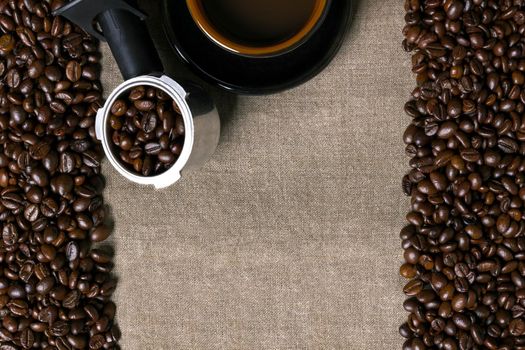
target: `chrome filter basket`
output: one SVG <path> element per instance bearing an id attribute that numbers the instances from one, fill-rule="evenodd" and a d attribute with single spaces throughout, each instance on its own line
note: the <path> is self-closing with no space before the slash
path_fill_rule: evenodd
<path id="1" fill-rule="evenodd" d="M 210 158 L 218 145 L 220 133 L 220 119 L 213 102 L 203 89 L 192 84 L 181 85 L 167 76 L 144 75 L 127 80 L 116 88 L 111 94 L 103 106 L 97 113 L 95 129 L 97 137 L 101 142 L 105 153 L 111 165 L 123 176 L 133 182 L 145 185 L 152 185 L 156 188 L 162 188 L 170 186 L 179 180 L 182 174 L 188 170 L 199 168 Z M 122 94 L 139 85 L 151 86 L 162 90 L 174 100 L 179 107 L 182 115 L 185 127 L 185 137 L 182 152 L 174 165 L 163 173 L 155 176 L 142 176 L 126 168 L 115 152 L 111 137 L 111 129 L 109 125 L 109 121 L 111 106 Z"/>

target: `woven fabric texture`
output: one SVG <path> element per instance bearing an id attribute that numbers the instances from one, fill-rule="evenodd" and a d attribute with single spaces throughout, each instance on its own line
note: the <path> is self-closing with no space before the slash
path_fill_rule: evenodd
<path id="1" fill-rule="evenodd" d="M 239 97 L 213 91 L 223 122 L 221 140 L 215 156 L 200 171 L 190 174 L 169 189 L 161 190 L 130 184 L 105 162 L 104 171 L 108 184 L 105 196 L 115 222 L 115 232 L 112 239 L 116 252 L 115 264 L 119 282 L 115 297 L 118 307 L 117 317 L 123 336 L 122 349 L 353 349 L 357 350 L 400 349 L 403 341 L 396 330 L 406 317 L 403 308 L 402 281 L 398 274 L 402 251 L 399 236 L 409 204 L 400 187 L 401 178 L 408 167 L 401 136 L 410 119 L 403 114 L 403 106 L 415 84 L 410 68 L 410 59 L 401 49 L 404 10 L 402 0 L 361 0 L 358 5 L 349 35 L 333 63 L 317 77 L 298 88 L 279 94 L 260 97 Z M 159 1 L 142 2 L 153 13 L 151 28 L 168 69 L 178 76 L 188 76 L 170 51 L 154 18 Z M 104 82 L 106 93 L 122 81 L 108 48 L 104 46 Z"/>

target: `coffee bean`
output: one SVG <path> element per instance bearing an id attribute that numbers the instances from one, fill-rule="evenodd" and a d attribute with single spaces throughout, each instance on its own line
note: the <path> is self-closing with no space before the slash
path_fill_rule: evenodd
<path id="1" fill-rule="evenodd" d="M 446 8 L 447 17 L 452 20 L 458 19 L 461 15 L 464 7 L 463 2 L 458 0 L 453 0 L 455 1 L 450 1 L 449 4 L 448 8 Z"/>
<path id="2" fill-rule="evenodd" d="M 86 139 L 82 139 L 80 140 L 76 140 L 72 142 L 71 141 L 70 148 L 74 151 L 80 153 L 87 151 L 92 145 L 90 141 Z"/>
<path id="3" fill-rule="evenodd" d="M 25 282 L 27 283 L 33 274 L 34 264 L 33 262 L 26 262 L 21 268 L 19 274 L 20 279 Z"/>
<path id="4" fill-rule="evenodd" d="M 511 321 L 509 325 L 509 331 L 511 335 L 516 336 L 520 336 L 524 334 L 525 334 L 525 321 L 524 321 L 521 319 L 515 319 Z"/>
<path id="5" fill-rule="evenodd" d="M 101 225 L 94 229 L 91 233 L 91 240 L 95 242 L 100 242 L 106 240 L 109 236 L 111 232 L 111 231 L 107 226 Z"/>
<path id="6" fill-rule="evenodd" d="M 98 66 L 94 65 L 87 65 L 83 67 L 82 72 L 82 77 L 88 80 L 97 80 L 100 74 Z"/>
<path id="7" fill-rule="evenodd" d="M 111 280 L 106 282 L 105 282 L 100 289 L 100 294 L 104 296 L 109 296 L 114 292 L 116 284 L 116 280 Z M 98 321 L 99 323 L 103 320 L 107 325 L 108 320 L 107 317 L 105 317 Z M 99 330 L 103 332 L 106 328 L 106 326 L 99 326 Z"/>
<path id="8" fill-rule="evenodd" d="M 9 87 L 13 89 L 17 89 L 19 86 L 21 82 L 21 78 L 20 73 L 16 68 L 11 68 L 6 74 L 6 83 Z"/>
<path id="9" fill-rule="evenodd" d="M 180 111 L 176 103 L 166 103 L 169 99 L 168 95 L 162 91 L 141 85 L 133 88 L 129 93 L 116 100 L 110 108 L 111 114 L 109 118 L 109 125 L 114 130 L 111 137 L 115 150 L 122 162 L 129 170 L 144 176 L 157 175 L 169 169 L 176 161 L 182 150 L 185 128 L 183 118 L 179 115 Z"/>
<path id="10" fill-rule="evenodd" d="M 2 233 L 3 243 L 7 246 L 12 246 L 16 244 L 18 240 L 18 230 L 14 224 L 10 223 L 3 225 Z"/>
<path id="11" fill-rule="evenodd" d="M 153 169 L 154 165 L 153 164 L 152 159 L 150 156 L 146 156 L 143 161 L 142 170 L 142 175 L 147 176 L 151 175 L 153 173 Z"/>
<path id="12" fill-rule="evenodd" d="M 138 111 L 145 112 L 151 111 L 155 106 L 154 102 L 150 100 L 137 100 L 133 102 L 136 109 L 137 108 Z"/>
<path id="13" fill-rule="evenodd" d="M 51 145 L 47 142 L 40 142 L 29 148 L 29 153 L 31 157 L 37 160 L 41 160 L 49 153 L 51 149 Z"/>
<path id="14" fill-rule="evenodd" d="M 65 152 L 60 155 L 59 168 L 60 172 L 65 173 L 71 173 L 75 170 L 76 164 L 75 159 L 73 154 L 68 152 Z"/>
<path id="15" fill-rule="evenodd" d="M 158 154 L 158 158 L 160 162 L 168 164 L 172 164 L 175 160 L 175 156 L 171 151 L 165 150 L 161 150 Z"/>
<path id="16" fill-rule="evenodd" d="M 112 115 L 109 119 L 111 129 L 118 130 L 122 129 L 122 125 L 123 126 L 121 118 L 115 115 Z"/>
<path id="17" fill-rule="evenodd" d="M 415 279 L 406 284 L 404 288 L 404 292 L 406 295 L 413 296 L 420 292 L 421 291 L 423 287 L 423 283 L 421 280 Z"/>
<path id="18" fill-rule="evenodd" d="M 37 283 L 36 288 L 37 293 L 44 295 L 48 293 L 53 287 L 55 283 L 55 281 L 54 277 L 50 276 L 48 276 Z"/>
<path id="19" fill-rule="evenodd" d="M 478 151 L 474 149 L 470 148 L 465 148 L 467 149 L 464 149 L 460 152 L 461 158 L 468 162 L 476 162 L 480 159 L 480 155 Z"/>
<path id="20" fill-rule="evenodd" d="M 63 307 L 68 308 L 66 309 L 71 309 L 75 308 L 78 304 L 80 296 L 80 292 L 77 290 L 73 290 L 67 294 L 64 299 L 62 303 Z M 70 287 L 73 286 L 70 280 Z"/>
<path id="21" fill-rule="evenodd" d="M 0 201 L 3 205 L 5 207 L 8 209 L 15 211 L 19 209 L 22 205 L 23 201 L 22 197 L 18 194 L 13 192 L 8 192 L 4 194 L 3 194 Z"/>
<path id="22" fill-rule="evenodd" d="M 519 147 L 516 141 L 507 137 L 502 138 L 498 140 L 498 145 L 499 149 L 503 151 L 505 153 L 516 153 L 519 149 Z"/>
<path id="23" fill-rule="evenodd" d="M 146 89 L 145 88 L 144 86 L 138 86 L 134 88 L 133 88 L 130 93 L 129 96 L 129 100 L 134 101 L 140 100 L 140 99 L 144 98 Z"/>
<path id="24" fill-rule="evenodd" d="M 6 15 L 2 14 L 1 16 L 0 14 L 0 25 L 5 31 L 10 32 L 14 31 L 16 27 L 16 25 L 12 18 Z"/>
<path id="25" fill-rule="evenodd" d="M 62 196 L 64 196 L 68 194 L 72 191 L 74 187 L 74 183 L 73 178 L 69 175 L 65 174 L 61 174 L 51 180 L 51 189 Z"/>
<path id="26" fill-rule="evenodd" d="M 90 150 L 86 150 L 82 155 L 82 160 L 84 164 L 92 168 L 98 168 L 100 165 L 100 155 L 94 151 Z"/>
<path id="27" fill-rule="evenodd" d="M 54 322 L 49 329 L 50 332 L 53 336 L 57 337 L 61 337 L 67 335 L 69 332 L 70 328 L 67 322 L 60 320 L 55 322 Z"/>
<path id="28" fill-rule="evenodd" d="M 450 117 L 454 118 L 460 115 L 462 111 L 462 102 L 458 99 L 453 99 L 448 103 L 447 108 L 447 112 Z"/>
<path id="29" fill-rule="evenodd" d="M 525 22 L 525 5 L 520 2 L 501 2 L 490 5 L 487 1 L 431 0 L 422 2 L 408 0 L 405 5 L 406 19 L 404 49 L 413 52 L 412 66 L 417 85 L 404 109 L 412 121 L 403 136 L 412 169 L 403 179 L 403 192 L 411 197 L 411 212 L 406 216 L 410 224 L 401 233 L 405 261 L 399 273 L 409 279 L 403 291 L 410 297 L 404 305 L 410 314 L 406 323 L 400 327 L 400 334 L 407 339 L 402 348 L 474 349 L 481 348 L 504 350 L 525 348 L 524 308 L 521 301 L 525 296 L 525 265 L 521 262 L 525 257 L 525 241 L 521 237 L 525 229 L 522 219 L 525 196 L 525 179 L 522 174 L 525 135 L 521 132 L 521 114 L 525 109 L 525 93 L 522 86 L 525 82 L 525 64 L 522 48 L 516 46 L 522 36 Z"/>
<path id="30" fill-rule="evenodd" d="M 97 240 L 111 234 L 104 224 L 103 183 L 99 175 L 101 156 L 99 148 L 93 138 L 94 115 L 102 103 L 99 65 L 100 55 L 96 42 L 85 33 L 62 17 L 53 17 L 50 12 L 64 5 L 64 0 L 43 1 L 21 0 L 0 3 L 0 28 L 4 32 L 0 39 L 0 72 L 4 85 L 0 99 L 0 129 L 4 133 L 0 140 L 0 159 L 1 247 L 0 260 L 3 264 L 0 274 L 0 350 L 44 348 L 68 349 L 88 347 L 114 349 L 118 339 L 109 333 L 113 326 L 114 313 L 106 316 L 106 325 L 102 334 L 95 325 L 106 307 L 115 308 L 107 301 L 115 287 L 107 278 L 112 268 L 111 256 L 97 249 L 91 254 L 91 231 Z M 92 227 L 105 227 L 98 231 Z"/>
<path id="31" fill-rule="evenodd" d="M 92 251 L 91 249 L 90 257 L 96 262 L 102 264 L 109 263 L 111 260 L 111 258 L 109 254 L 99 249 L 93 249 Z"/>
<path id="32" fill-rule="evenodd" d="M 94 336 L 89 340 L 89 348 L 94 350 L 99 349 L 100 349 L 106 344 L 106 340 L 104 336 L 100 334 L 98 334 Z"/>
<path id="33" fill-rule="evenodd" d="M 0 36 L 0 52 L 7 53 L 5 54 L 9 53 L 15 48 L 16 42 L 15 38 L 11 35 L 7 34 Z"/>
<path id="34" fill-rule="evenodd" d="M 79 256 L 79 248 L 76 242 L 72 241 L 70 242 L 69 242 L 66 248 L 66 256 L 69 261 L 73 261 L 77 259 Z"/>
<path id="35" fill-rule="evenodd" d="M 147 133 L 154 131 L 157 125 L 157 115 L 153 112 L 151 112 L 144 115 L 141 121 L 141 127 L 144 132 Z"/>
<path id="36" fill-rule="evenodd" d="M 47 66 L 44 71 L 45 76 L 52 82 L 56 82 L 60 81 L 62 77 L 62 73 L 60 69 L 56 66 Z"/>
<path id="37" fill-rule="evenodd" d="M 470 318 L 463 314 L 457 313 L 453 316 L 453 321 L 455 325 L 459 328 L 463 330 L 469 330 L 471 325 L 471 321 Z"/>
<path id="38" fill-rule="evenodd" d="M 125 101 L 118 99 L 120 100 L 116 100 L 111 107 L 111 113 L 116 116 L 118 117 L 122 116 L 126 113 L 127 109 L 127 105 L 126 105 Z"/>
<path id="39" fill-rule="evenodd" d="M 152 143 L 147 143 L 144 147 L 145 153 L 149 155 L 158 155 L 162 149 L 161 145 L 159 143 L 151 142 Z"/>
<path id="40" fill-rule="evenodd" d="M 22 299 L 26 297 L 26 292 L 24 288 L 22 286 L 18 285 L 13 285 L 10 287 L 9 288 L 7 293 L 10 298 L 15 299 Z"/>
<path id="41" fill-rule="evenodd" d="M 30 204 L 25 208 L 24 213 L 24 215 L 25 219 L 31 222 L 33 222 L 37 220 L 39 215 L 40 214 L 38 205 L 36 204 Z"/>
<path id="42" fill-rule="evenodd" d="M 67 336 L 67 340 L 71 346 L 75 349 L 82 349 L 86 348 L 87 344 L 87 341 L 85 336 L 81 335 L 72 335 L 72 334 Z"/>
<path id="43" fill-rule="evenodd" d="M 22 331 L 20 335 L 20 341 L 21 345 L 24 349 L 28 349 L 32 348 L 35 341 L 35 338 L 33 332 L 28 328 L 27 328 L 23 330 Z"/>
<path id="44" fill-rule="evenodd" d="M 80 63 L 74 60 L 68 62 L 66 68 L 65 73 L 68 80 L 72 82 L 75 82 L 79 81 L 82 75 L 82 69 Z"/>

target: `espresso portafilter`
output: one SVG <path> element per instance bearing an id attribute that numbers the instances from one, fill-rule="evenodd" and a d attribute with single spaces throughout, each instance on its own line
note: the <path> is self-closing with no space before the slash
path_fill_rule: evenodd
<path id="1" fill-rule="evenodd" d="M 145 22 L 146 15 L 130 3 L 123 0 L 74 0 L 56 11 L 54 15 L 61 15 L 83 28 L 87 32 L 102 41 L 107 42 L 122 74 L 124 81 L 110 95 L 97 114 L 95 127 L 97 137 L 101 142 L 106 156 L 112 166 L 122 175 L 131 181 L 141 184 L 152 185 L 156 188 L 164 188 L 177 182 L 186 171 L 197 169 L 209 159 L 218 145 L 220 132 L 220 118 L 211 97 L 199 86 L 191 82 L 179 82 L 164 73 L 164 69 Z M 173 99 L 179 107 L 185 126 L 185 138 L 181 154 L 173 166 L 161 174 L 153 176 L 144 176 L 129 170 L 123 163 L 113 149 L 109 121 L 111 107 L 116 100 L 131 89 L 139 85 L 149 86 L 160 89 Z"/>

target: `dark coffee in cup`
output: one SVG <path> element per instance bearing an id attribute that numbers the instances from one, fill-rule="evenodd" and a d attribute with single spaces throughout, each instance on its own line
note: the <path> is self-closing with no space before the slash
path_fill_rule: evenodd
<path id="1" fill-rule="evenodd" d="M 250 1 L 242 0 L 211 0 L 202 1 L 206 14 L 213 25 L 231 39 L 244 44 L 253 45 L 273 45 L 292 37 L 301 30 L 312 14 L 316 0 L 254 0 Z"/>
<path id="2" fill-rule="evenodd" d="M 242 55 L 255 56 L 270 56 L 284 52 L 302 43 L 317 26 L 324 16 L 328 1 L 324 0 L 187 0 L 188 7 L 194 20 L 204 33 L 217 44 L 226 49 Z"/>

